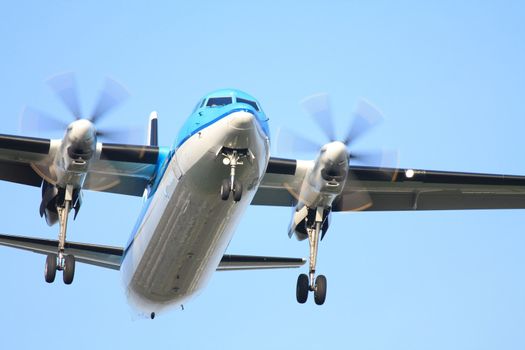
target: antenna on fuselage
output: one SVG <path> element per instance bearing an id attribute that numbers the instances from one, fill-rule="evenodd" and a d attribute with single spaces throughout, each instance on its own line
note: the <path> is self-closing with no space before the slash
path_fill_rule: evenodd
<path id="1" fill-rule="evenodd" d="M 158 146 L 158 116 L 156 111 L 152 111 L 149 118 L 148 135 L 147 144 L 150 146 Z"/>

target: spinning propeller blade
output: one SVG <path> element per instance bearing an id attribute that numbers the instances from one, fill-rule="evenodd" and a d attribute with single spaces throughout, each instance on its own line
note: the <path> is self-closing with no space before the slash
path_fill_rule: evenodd
<path id="1" fill-rule="evenodd" d="M 353 121 L 348 131 L 343 143 L 348 146 L 354 142 L 355 140 L 364 135 L 380 123 L 383 119 L 382 113 L 376 108 L 371 104 L 364 99 L 359 100 L 356 108 L 353 114 Z"/>
<path id="2" fill-rule="evenodd" d="M 350 157 L 351 163 L 357 163 L 361 164 L 377 166 L 385 168 L 387 167 L 390 168 L 397 166 L 397 152 L 389 150 L 373 150 L 369 151 L 365 151 L 351 152 Z"/>
<path id="3" fill-rule="evenodd" d="M 294 153 L 304 153 L 313 154 L 319 151 L 322 145 L 316 142 L 302 136 L 290 130 L 286 129 L 283 129 L 279 131 L 277 146 L 278 151 L 284 151 Z"/>
<path id="4" fill-rule="evenodd" d="M 353 114 L 354 118 L 343 142 L 348 148 L 355 140 L 364 135 L 380 123 L 383 119 L 381 112 L 370 103 L 365 100 L 360 100 L 357 105 Z M 331 142 L 337 140 L 335 134 L 329 96 L 324 93 L 311 96 L 301 101 L 301 105 L 305 109 Z M 296 153 L 317 153 L 322 146 L 318 143 L 301 136 L 294 132 L 286 129 L 280 131 L 278 143 L 280 149 Z M 361 164 L 377 165 L 388 164 L 394 166 L 397 153 L 384 151 L 357 152 L 353 152 L 348 151 L 350 158 Z"/>
<path id="5" fill-rule="evenodd" d="M 129 96 L 127 89 L 122 85 L 113 79 L 107 78 L 103 89 L 100 93 L 97 103 L 89 119 L 94 123 L 98 122 L 112 110 L 124 102 Z"/>
<path id="6" fill-rule="evenodd" d="M 331 142 L 336 140 L 335 131 L 333 123 L 333 119 L 329 95 L 325 93 L 319 93 L 306 98 L 301 101 L 300 104 L 306 111 L 318 126 L 323 132 L 329 141 Z"/>
<path id="7" fill-rule="evenodd" d="M 64 104 L 76 121 L 81 118 L 81 110 L 78 97 L 78 93 L 76 81 L 74 73 L 70 72 L 57 75 L 49 79 L 47 82 L 50 87 Z"/>
<path id="8" fill-rule="evenodd" d="M 97 130 L 97 137 L 103 141 L 105 140 L 110 141 L 117 141 L 121 143 L 134 144 L 141 144 L 145 136 L 145 132 L 142 128 L 134 127 L 129 127 L 125 129 L 111 129 L 105 128 L 102 130 Z"/>
<path id="9" fill-rule="evenodd" d="M 75 75 L 71 73 L 60 74 L 48 79 L 47 83 L 66 107 L 76 121 L 82 118 Z M 92 123 L 96 124 L 112 110 L 122 103 L 129 95 L 127 89 L 121 84 L 112 79 L 107 78 L 92 115 L 89 119 Z M 20 119 L 20 131 L 24 133 L 30 133 L 35 131 L 39 134 L 43 131 L 54 131 L 58 130 L 63 131 L 67 128 L 69 123 L 42 112 L 35 109 L 26 107 L 22 112 Z M 140 140 L 138 128 L 126 128 L 126 130 L 97 130 L 97 136 L 109 141 L 116 141 L 132 143 Z"/>
<path id="10" fill-rule="evenodd" d="M 30 134 L 36 131 L 40 132 L 45 131 L 55 131 L 59 130 L 62 131 L 66 129 L 68 125 L 67 123 L 41 111 L 26 106 L 22 111 L 19 121 L 19 129 L 22 134 Z"/>

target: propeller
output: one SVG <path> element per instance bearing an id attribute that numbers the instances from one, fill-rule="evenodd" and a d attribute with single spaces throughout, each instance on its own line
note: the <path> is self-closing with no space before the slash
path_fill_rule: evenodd
<path id="1" fill-rule="evenodd" d="M 396 152 L 381 150 L 355 151 L 350 151 L 350 147 L 360 138 L 364 136 L 383 121 L 382 113 L 368 101 L 360 99 L 352 115 L 352 122 L 341 142 L 347 146 L 349 157 L 352 163 L 383 166 L 396 164 L 397 156 Z M 337 140 L 329 95 L 325 93 L 310 96 L 301 101 L 300 104 L 317 125 L 325 136 L 327 141 L 332 142 Z M 289 152 L 307 154 L 317 153 L 322 148 L 323 144 L 311 140 L 288 129 L 283 129 L 279 131 L 278 144 L 278 148 Z"/>
<path id="2" fill-rule="evenodd" d="M 120 105 L 129 97 L 129 93 L 125 87 L 116 81 L 107 77 L 104 86 L 100 92 L 92 114 L 87 116 L 82 115 L 76 79 L 75 74 L 70 72 L 57 75 L 51 78 L 46 82 L 66 108 L 71 116 L 72 121 L 82 119 L 87 119 L 96 125 L 99 122 Z M 48 131 L 65 130 L 69 123 L 36 109 L 26 107 L 22 112 L 20 120 L 20 128 L 22 132 L 41 131 Z M 106 130 L 97 128 L 97 136 L 109 140 L 121 140 L 126 137 L 131 138 L 130 134 L 134 132 L 129 130 Z"/>
<path id="3" fill-rule="evenodd" d="M 366 135 L 383 121 L 383 114 L 368 101 L 360 98 L 352 115 L 352 122 L 341 141 L 347 148 L 349 162 L 365 165 L 374 165 L 385 169 L 384 174 L 393 180 L 396 174 L 395 167 L 397 163 L 397 152 L 382 150 L 354 151 L 350 149 L 356 141 Z M 299 103 L 317 125 L 329 142 L 337 141 L 336 130 L 334 126 L 331 104 L 329 95 L 325 93 L 319 93 L 304 99 Z M 340 196 L 338 200 L 339 211 L 354 211 L 363 210 L 372 205 L 371 197 L 366 191 L 360 190 L 363 188 L 351 169 L 348 174 L 347 181 L 352 184 L 351 188 L 345 190 L 344 196 Z M 285 129 L 279 131 L 278 148 L 297 153 L 317 153 L 324 145 L 302 136 L 291 130 Z M 299 195 L 296 193 L 291 194 L 295 197 Z"/>

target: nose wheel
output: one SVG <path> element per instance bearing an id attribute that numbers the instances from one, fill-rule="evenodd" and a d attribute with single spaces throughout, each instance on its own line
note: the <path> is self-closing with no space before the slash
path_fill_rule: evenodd
<path id="1" fill-rule="evenodd" d="M 323 275 L 315 276 L 319 242 L 321 229 L 323 221 L 323 208 L 317 208 L 315 220 L 313 226 L 307 228 L 310 251 L 309 264 L 309 274 L 302 274 L 298 276 L 296 290 L 296 298 L 299 303 L 303 304 L 307 301 L 309 292 L 314 292 L 314 300 L 317 305 L 323 305 L 326 299 L 327 287 L 327 278 Z"/>
<path id="2" fill-rule="evenodd" d="M 75 270 L 75 259 L 73 255 L 65 255 L 65 248 L 68 217 L 71 205 L 73 189 L 71 185 L 66 186 L 64 205 L 57 207 L 59 218 L 60 230 L 58 240 L 58 250 L 57 254 L 49 254 L 46 259 L 44 275 L 46 283 L 53 283 L 55 279 L 57 271 L 63 271 L 63 282 L 68 285 L 73 282 Z"/>
<path id="3" fill-rule="evenodd" d="M 227 152 L 223 152 L 223 164 L 230 167 L 230 179 L 224 179 L 221 185 L 220 191 L 220 195 L 221 199 L 225 201 L 229 199 L 230 193 L 234 194 L 233 195 L 233 200 L 238 203 L 241 200 L 243 192 L 243 188 L 242 184 L 235 178 L 236 174 L 236 169 L 238 165 L 243 165 L 243 162 L 239 160 L 247 155 L 240 153 L 236 150 L 232 150 Z"/>

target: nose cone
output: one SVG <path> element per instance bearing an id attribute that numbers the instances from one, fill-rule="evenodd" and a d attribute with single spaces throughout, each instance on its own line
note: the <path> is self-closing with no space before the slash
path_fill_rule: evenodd
<path id="1" fill-rule="evenodd" d="M 332 148 L 334 152 L 339 153 L 346 153 L 347 151 L 346 145 L 343 143 L 339 141 L 335 141 L 330 144 L 330 148 Z"/>
<path id="2" fill-rule="evenodd" d="M 234 113 L 229 116 L 229 126 L 234 129 L 239 130 L 248 130 L 253 128 L 254 126 L 255 119 L 254 115 L 248 112 L 243 111 L 239 111 Z"/>
<path id="3" fill-rule="evenodd" d="M 93 134 L 94 132 L 94 126 L 92 122 L 88 120 L 84 119 L 81 119 L 77 121 L 76 128 L 78 128 L 79 133 L 86 134 Z"/>
<path id="4" fill-rule="evenodd" d="M 68 128 L 68 132 L 70 139 L 75 141 L 88 140 L 93 139 L 96 133 L 95 128 L 92 122 L 86 119 L 79 119 L 70 124 Z"/>
<path id="5" fill-rule="evenodd" d="M 337 163 L 348 160 L 348 153 L 347 148 L 345 144 L 339 141 L 335 141 L 328 144 L 327 144 L 323 147 L 324 151 L 325 157 L 332 162 Z"/>

